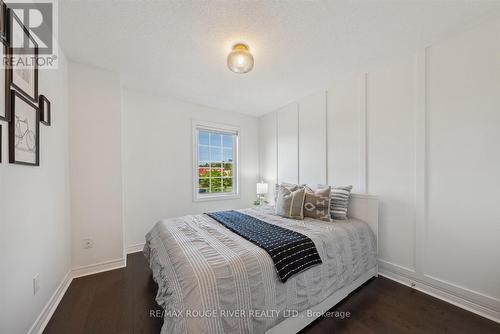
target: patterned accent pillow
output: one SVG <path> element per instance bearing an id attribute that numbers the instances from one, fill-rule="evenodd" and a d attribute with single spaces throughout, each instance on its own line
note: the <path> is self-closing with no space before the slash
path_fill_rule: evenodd
<path id="1" fill-rule="evenodd" d="M 293 191 L 284 186 L 280 186 L 278 191 L 276 204 L 275 209 L 276 214 L 283 217 L 287 218 L 298 219 L 303 219 L 303 209 L 305 194 L 305 188 L 299 188 Z"/>
<path id="2" fill-rule="evenodd" d="M 339 186 L 331 188 L 331 192 L 330 211 L 331 218 L 335 220 L 347 220 L 347 214 L 350 198 L 350 194 L 352 189 L 352 185 L 347 186 Z"/>
<path id="3" fill-rule="evenodd" d="M 315 191 L 308 187 L 305 188 L 304 211 L 304 217 L 309 217 L 320 220 L 329 222 L 331 220 L 330 213 L 330 199 L 331 187 L 327 185 L 327 187 L 319 189 Z"/>

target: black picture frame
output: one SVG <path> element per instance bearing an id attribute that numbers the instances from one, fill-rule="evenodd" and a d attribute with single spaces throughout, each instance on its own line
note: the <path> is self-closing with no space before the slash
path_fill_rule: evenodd
<path id="1" fill-rule="evenodd" d="M 4 87 L 3 92 L 0 88 L 0 97 L 3 97 L 5 103 L 0 103 L 0 121 L 4 121 L 8 122 L 11 120 L 10 113 L 10 84 L 11 80 L 10 78 L 11 72 L 6 66 L 2 69 L 0 69 L 0 73 L 2 73 L 4 77 L 2 78 L 0 77 L 0 83 L 3 83 Z M 8 43 L 4 40 L 0 40 L 0 47 L 3 51 L 3 57 L 0 53 L 0 57 L 3 59 L 6 54 L 7 56 L 8 48 Z"/>
<path id="2" fill-rule="evenodd" d="M 29 31 L 23 24 L 22 22 L 12 9 L 7 8 L 7 14 L 9 26 L 8 29 L 8 46 L 7 59 L 12 63 L 13 55 L 13 47 L 14 39 L 13 35 L 15 30 L 12 26 L 15 21 L 22 29 L 25 38 L 26 36 L 34 46 L 34 55 L 29 54 L 30 58 L 33 57 L 35 58 L 33 69 L 31 69 L 33 78 L 32 77 L 33 87 L 31 91 L 27 91 L 21 87 L 21 82 L 16 82 L 17 75 L 16 68 L 11 64 L 6 67 L 9 72 L 8 77 L 10 81 L 8 86 L 15 89 L 20 92 L 32 102 L 38 104 L 38 44 Z"/>
<path id="3" fill-rule="evenodd" d="M 8 26 L 9 28 L 8 21 L 8 11 L 7 6 L 4 1 L 0 0 L 0 39 L 3 41 L 8 41 L 8 33 L 9 31 Z"/>
<path id="4" fill-rule="evenodd" d="M 39 146 L 40 139 L 39 137 L 40 133 L 39 126 L 40 122 L 38 106 L 34 104 L 22 94 L 15 90 L 11 90 L 10 93 L 11 121 L 9 124 L 9 163 L 34 166 L 39 166 L 40 147 Z M 32 109 L 33 114 L 30 122 L 26 119 L 22 118 L 22 116 L 18 117 L 18 113 L 16 109 L 21 109 L 18 105 L 18 103 L 22 103 L 26 104 L 28 108 Z M 33 155 L 35 161 L 28 161 L 20 159 L 16 153 L 17 151 L 32 152 L 26 154 Z"/>
<path id="5" fill-rule="evenodd" d="M 47 97 L 44 95 L 40 95 L 39 98 L 39 102 L 40 122 L 43 124 L 49 126 L 51 125 L 51 104 Z"/>

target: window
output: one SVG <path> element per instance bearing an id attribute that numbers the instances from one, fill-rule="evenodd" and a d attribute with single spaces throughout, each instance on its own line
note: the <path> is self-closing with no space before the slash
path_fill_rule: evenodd
<path id="1" fill-rule="evenodd" d="M 209 123 L 193 122 L 194 146 L 194 179 L 193 177 L 194 200 L 203 200 L 238 197 L 239 193 L 238 184 L 238 130 L 237 128 Z"/>

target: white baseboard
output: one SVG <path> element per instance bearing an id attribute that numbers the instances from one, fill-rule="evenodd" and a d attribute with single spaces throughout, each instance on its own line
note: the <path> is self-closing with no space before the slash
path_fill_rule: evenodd
<path id="1" fill-rule="evenodd" d="M 126 258 L 121 258 L 123 259 L 118 259 L 106 261 L 95 264 L 88 265 L 77 267 L 72 270 L 72 278 L 76 278 L 106 271 L 122 268 L 126 266 Z"/>
<path id="2" fill-rule="evenodd" d="M 143 250 L 145 243 L 138 243 L 140 244 L 136 244 L 127 246 L 126 250 L 126 254 L 136 253 L 137 252 L 141 252 Z"/>
<path id="3" fill-rule="evenodd" d="M 28 334 L 41 334 L 45 328 L 52 316 L 74 278 L 76 278 L 94 274 L 106 271 L 122 268 L 126 266 L 126 260 L 124 257 L 123 259 L 119 259 L 107 261 L 95 264 L 78 267 L 71 270 L 66 274 L 62 281 L 41 312 L 28 332 Z"/>
<path id="4" fill-rule="evenodd" d="M 465 297 L 475 293 L 469 290 L 460 291 L 459 287 L 452 285 L 447 286 L 446 289 L 442 288 L 445 282 L 433 279 L 429 276 L 424 276 L 424 278 L 416 278 L 415 271 L 396 266 L 384 261 L 380 261 L 378 273 L 383 276 L 397 282 L 411 287 L 417 290 L 430 295 L 494 321 L 500 323 L 500 309 L 495 307 L 496 300 L 486 296 L 479 294 L 473 295 L 474 299 Z M 41 334 L 52 316 L 73 279 L 106 271 L 122 268 L 126 266 L 126 258 L 123 258 L 75 268 L 67 273 L 41 312 L 28 332 L 30 334 Z M 144 244 L 138 244 L 127 247 L 127 254 L 141 251 Z M 486 298 L 489 300 L 480 301 Z"/>
<path id="5" fill-rule="evenodd" d="M 496 322 L 500 324 L 500 308 L 496 306 L 499 300 L 459 287 L 433 278 L 429 276 L 417 277 L 414 271 L 409 271 L 391 265 L 384 261 L 380 261 L 379 266 L 379 274 L 397 282 L 411 287 L 417 290 L 479 315 Z"/>
<path id="6" fill-rule="evenodd" d="M 54 313 L 61 300 L 71 283 L 73 278 L 71 270 L 66 274 L 61 282 L 37 318 L 28 332 L 28 334 L 41 334 Z"/>

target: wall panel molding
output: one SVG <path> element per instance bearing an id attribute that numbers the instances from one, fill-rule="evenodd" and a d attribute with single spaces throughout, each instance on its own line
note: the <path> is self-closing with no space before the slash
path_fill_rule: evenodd
<path id="1" fill-rule="evenodd" d="M 363 73 L 359 79 L 360 89 L 360 93 L 359 95 L 360 99 L 359 103 L 360 121 L 360 136 L 359 159 L 359 192 L 363 193 L 367 193 L 369 191 L 368 186 L 367 174 L 368 170 L 368 155 L 367 130 L 368 132 L 367 123 L 368 101 L 368 73 Z"/>
<path id="2" fill-rule="evenodd" d="M 428 74 L 427 70 L 428 56 L 427 47 L 418 53 L 416 57 L 416 105 L 415 134 L 416 136 L 415 159 L 415 239 L 414 265 L 418 275 L 422 275 L 424 271 L 425 255 L 425 242 L 427 219 L 427 175 L 428 143 L 428 92 Z"/>
<path id="3" fill-rule="evenodd" d="M 325 184 L 329 185 L 331 181 L 330 179 L 329 170 L 329 132 L 328 128 L 329 116 L 328 118 L 329 110 L 329 95 L 327 90 L 325 90 L 325 118 L 324 116 L 325 122 Z"/>
<path id="4" fill-rule="evenodd" d="M 478 293 L 457 285 L 453 285 L 433 277 L 427 276 L 420 278 L 416 278 L 416 273 L 403 267 L 379 260 L 379 274 L 385 277 L 442 300 L 464 309 L 480 315 L 493 321 L 500 323 L 500 300 Z"/>
<path id="5" fill-rule="evenodd" d="M 379 258 L 380 274 L 500 323 L 500 296 L 495 285 L 499 272 L 492 262 L 498 249 L 495 243 L 494 224 L 498 213 L 492 200 L 498 192 L 499 179 L 493 171 L 499 160 L 491 154 L 497 141 L 498 107 L 500 100 L 495 93 L 500 83 L 492 68 L 497 68 L 498 57 L 491 56 L 500 48 L 496 32 L 500 26 L 500 20 L 464 33 L 451 40 L 420 49 L 416 54 L 366 73 L 336 81 L 327 89 L 326 118 L 327 180 L 329 184 L 356 184 L 356 192 L 366 192 L 380 197 L 381 204 L 380 229 L 380 244 L 385 247 Z M 474 203 L 487 211 L 477 213 L 483 221 L 460 218 L 462 214 L 470 214 L 471 210 L 457 213 L 454 201 L 464 206 L 469 199 L 459 195 L 462 178 L 466 176 L 475 191 Z M 456 254 L 466 255 L 468 263 L 461 263 Z M 474 178 L 482 178 L 482 183 L 473 183 Z M 475 133 L 467 132 L 469 128 L 475 129 Z M 474 161 L 484 162 L 476 167 Z M 472 220 L 478 227 L 467 223 Z M 479 271 L 483 276 L 474 275 Z M 460 156 L 467 151 L 468 156 Z"/>

